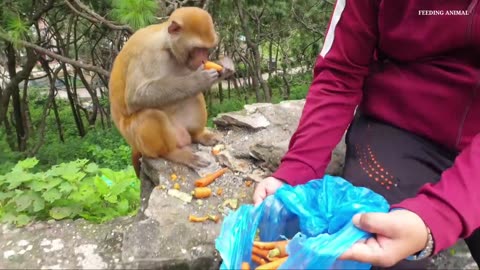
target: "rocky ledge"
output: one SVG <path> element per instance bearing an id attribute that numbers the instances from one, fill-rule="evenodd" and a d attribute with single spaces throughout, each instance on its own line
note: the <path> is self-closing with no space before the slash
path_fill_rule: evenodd
<path id="1" fill-rule="evenodd" d="M 222 147 L 217 146 L 212 154 L 213 147 L 193 146 L 195 151 L 210 162 L 210 166 L 198 171 L 161 160 L 144 160 L 142 164 L 142 207 L 137 216 L 121 218 L 104 224 L 92 224 L 82 220 L 68 220 L 57 222 L 38 222 L 23 228 L 13 228 L 5 225 L 0 228 L 0 268 L 17 269 L 143 269 L 147 268 L 164 269 L 218 269 L 221 261 L 214 247 L 214 241 L 219 232 L 222 219 L 228 211 L 233 210 L 243 203 L 250 203 L 255 184 L 277 167 L 282 156 L 287 150 L 289 139 L 297 126 L 304 104 L 304 100 L 283 102 L 278 104 L 260 104 L 248 105 L 241 111 L 219 115 L 214 121 L 223 138 Z M 464 244 L 461 240 L 456 246 L 436 256 L 433 260 L 436 269 L 478 269 Z M 206 199 L 196 199 L 190 194 L 194 187 L 193 182 L 200 177 L 217 170 L 222 167 L 229 167 L 228 171 L 212 184 L 213 195 Z M 332 154 L 332 160 L 327 170 L 328 174 L 339 175 L 342 170 L 345 146 L 342 140 Z M 205 222 L 199 223 L 189 221 L 189 215 L 212 217 Z M 214 222 L 215 218 L 219 218 L 220 222 Z"/>

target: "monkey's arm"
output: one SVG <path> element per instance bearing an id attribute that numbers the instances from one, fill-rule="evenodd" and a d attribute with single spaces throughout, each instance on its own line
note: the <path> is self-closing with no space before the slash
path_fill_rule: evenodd
<path id="1" fill-rule="evenodd" d="M 127 103 L 130 111 L 135 111 L 142 108 L 162 108 L 195 95 L 210 88 L 213 83 L 218 77 L 217 71 L 206 71 L 200 70 L 185 76 L 170 76 L 140 81 L 139 83 L 135 85 L 135 81 L 139 81 L 137 78 L 134 78 L 131 84 L 127 83 Z"/>

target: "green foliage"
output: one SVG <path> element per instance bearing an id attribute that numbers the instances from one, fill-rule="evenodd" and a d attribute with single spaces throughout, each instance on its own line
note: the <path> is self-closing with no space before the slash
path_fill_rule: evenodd
<path id="1" fill-rule="evenodd" d="M 10 147 L 7 142 L 6 136 L 3 130 L 4 129 L 0 129 L 0 174 L 6 173 L 8 171 L 14 166 L 16 161 L 20 159 L 21 155 L 20 153 L 16 152 L 11 152 Z"/>
<path id="2" fill-rule="evenodd" d="M 94 162 L 100 166 L 117 170 L 125 168 L 130 164 L 130 158 L 131 152 L 130 148 L 125 142 L 115 128 L 105 130 L 97 129 L 90 130 L 83 139 L 75 135 L 69 135 L 63 143 L 52 137 L 49 143 L 42 146 L 36 157 L 43 162 L 39 165 L 44 168 L 63 162 L 79 159 L 88 159 Z M 49 136 L 55 136 L 55 134 L 50 133 Z"/>
<path id="3" fill-rule="evenodd" d="M 135 215 L 140 202 L 140 185 L 131 167 L 125 170 L 117 171 L 100 167 L 94 163 L 89 163 L 87 159 L 78 160 L 53 166 L 47 171 L 33 172 L 39 161 L 35 157 L 19 161 L 8 174 L 0 175 L 0 221 L 6 223 L 12 223 L 18 226 L 23 226 L 34 220 L 63 219 L 70 219 L 83 218 L 90 221 L 99 223 L 107 221 L 119 216 Z"/>
<path id="4" fill-rule="evenodd" d="M 136 29 L 146 26 L 155 22 L 156 18 L 156 13 L 159 8 L 157 0 L 115 0 L 112 2 L 113 6 L 112 16 L 117 20 L 123 23 L 127 24 Z"/>
<path id="5" fill-rule="evenodd" d="M 24 20 L 18 15 L 9 14 L 11 15 L 7 17 L 6 22 L 6 30 L 9 34 L 14 40 L 19 40 L 26 34 L 28 30 L 28 26 Z"/>

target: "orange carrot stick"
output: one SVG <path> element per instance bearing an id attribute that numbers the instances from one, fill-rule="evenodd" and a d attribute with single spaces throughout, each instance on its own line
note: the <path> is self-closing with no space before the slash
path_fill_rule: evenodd
<path id="1" fill-rule="evenodd" d="M 207 198 L 211 196 L 212 192 L 212 190 L 210 188 L 206 187 L 198 187 L 194 189 L 193 194 L 195 198 L 199 199 L 203 198 Z"/>
<path id="2" fill-rule="evenodd" d="M 241 266 L 241 270 L 250 270 L 250 266 L 248 262 L 243 262 Z"/>
<path id="3" fill-rule="evenodd" d="M 288 242 L 288 240 L 282 240 L 278 241 L 266 242 L 258 241 L 254 241 L 253 245 L 261 249 L 266 249 L 270 250 L 275 248 L 276 246 L 277 245 L 283 242 Z"/>
<path id="4" fill-rule="evenodd" d="M 214 181 L 225 173 L 228 169 L 229 168 L 222 168 L 201 178 L 197 179 L 194 184 L 196 188 L 197 187 L 205 187 L 212 183 Z"/>
<path id="5" fill-rule="evenodd" d="M 192 215 L 189 215 L 189 221 L 194 222 L 204 222 L 208 220 L 209 218 L 208 216 L 200 217 Z"/>
<path id="6" fill-rule="evenodd" d="M 223 67 L 220 65 L 216 63 L 209 61 L 205 61 L 204 64 L 204 69 L 214 69 L 218 71 L 219 72 L 223 70 Z"/>
<path id="7" fill-rule="evenodd" d="M 279 268 L 288 258 L 289 257 L 285 257 L 259 266 L 254 270 L 274 270 Z"/>

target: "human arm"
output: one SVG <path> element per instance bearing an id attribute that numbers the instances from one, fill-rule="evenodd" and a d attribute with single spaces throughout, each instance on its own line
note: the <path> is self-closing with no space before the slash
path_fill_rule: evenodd
<path id="1" fill-rule="evenodd" d="M 326 168 L 330 160 L 333 148 L 337 145 L 346 129 L 353 119 L 355 107 L 361 102 L 364 79 L 367 75 L 377 41 L 377 10 L 376 1 L 366 0 L 338 0 L 336 4 L 322 50 L 316 61 L 313 78 L 299 124 L 290 141 L 289 148 L 277 170 L 272 176 L 293 185 L 302 184 L 312 179 L 323 177 Z"/>

